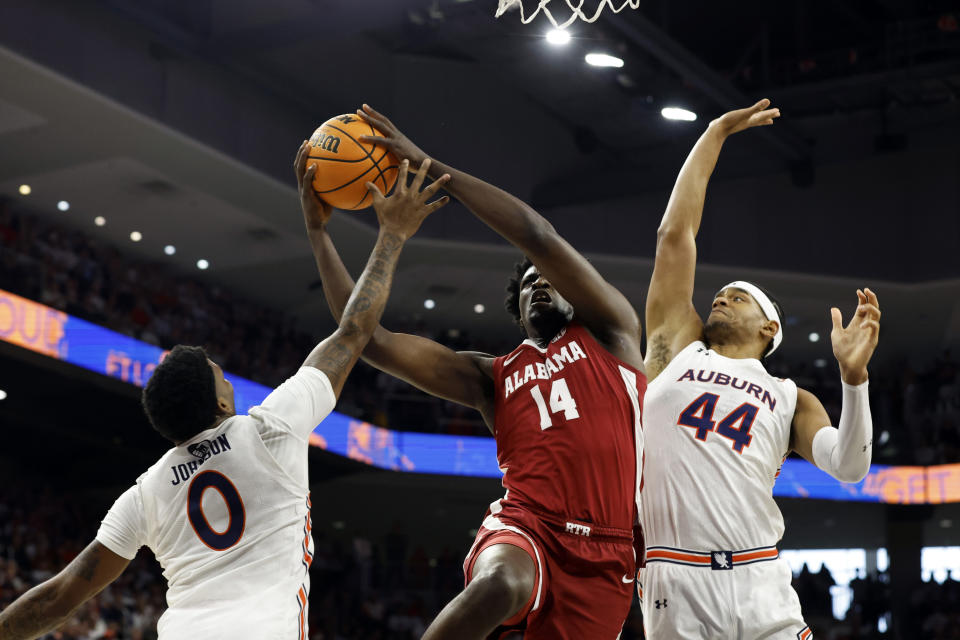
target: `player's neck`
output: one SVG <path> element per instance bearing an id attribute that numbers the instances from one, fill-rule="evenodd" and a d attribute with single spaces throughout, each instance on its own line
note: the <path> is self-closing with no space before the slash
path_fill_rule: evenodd
<path id="1" fill-rule="evenodd" d="M 549 344 L 560 332 L 568 323 L 564 322 L 556 326 L 552 324 L 544 327 L 533 327 L 528 333 L 528 338 L 537 344 L 540 348 L 545 349 Z"/>
<path id="2" fill-rule="evenodd" d="M 725 343 L 712 343 L 708 346 L 715 352 L 725 357 L 733 359 L 755 359 L 759 360 L 758 349 L 756 345 L 747 344 Z"/>

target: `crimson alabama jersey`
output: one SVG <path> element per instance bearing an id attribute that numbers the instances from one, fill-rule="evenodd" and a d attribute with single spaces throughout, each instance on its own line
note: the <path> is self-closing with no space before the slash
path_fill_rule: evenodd
<path id="1" fill-rule="evenodd" d="M 495 436 L 506 495 L 491 506 L 493 514 L 509 503 L 551 517 L 628 530 L 636 523 L 638 508 L 643 441 L 640 417 L 646 382 L 645 375 L 607 352 L 584 327 L 574 321 L 558 334 L 544 350 L 530 339 L 494 362 L 495 404 Z"/>

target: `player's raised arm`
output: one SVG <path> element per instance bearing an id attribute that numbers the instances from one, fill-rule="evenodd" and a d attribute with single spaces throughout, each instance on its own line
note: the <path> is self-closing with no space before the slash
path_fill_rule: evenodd
<path id="1" fill-rule="evenodd" d="M 28 591 L 0 613 L 0 640 L 31 640 L 52 631 L 68 620 L 74 611 L 90 598 L 97 594 L 121 574 L 130 561 L 116 554 L 95 540 L 87 546 L 71 563 L 55 576 Z"/>
<path id="2" fill-rule="evenodd" d="M 646 324 L 648 340 L 646 359 L 647 374 L 650 379 L 655 378 L 679 350 L 700 336 L 703 324 L 692 303 L 696 262 L 696 236 L 700 226 L 708 182 L 717 162 L 722 145 L 729 135 L 752 127 L 772 124 L 779 113 L 777 108 L 769 109 L 770 101 L 764 98 L 751 107 L 728 112 L 711 123 L 692 149 L 680 171 L 658 231 L 655 263 L 646 301 Z"/>
<path id="3" fill-rule="evenodd" d="M 431 340 L 417 336 L 391 332 L 378 325 L 361 356 L 370 364 L 431 394 L 480 410 L 492 425 L 492 404 L 488 401 L 492 394 L 491 370 L 493 357 L 472 352 L 456 352 Z M 342 262 L 326 229 L 332 210 L 310 188 L 314 168 L 306 168 L 306 145 L 302 145 L 293 164 L 300 188 L 301 202 L 308 234 L 322 281 L 326 299 L 335 319 L 339 322 L 352 292 L 355 288 L 353 280 Z M 435 184 L 443 184 L 447 180 L 441 176 Z"/>
<path id="4" fill-rule="evenodd" d="M 325 372 L 338 398 L 346 377 L 378 325 L 389 295 L 393 276 L 403 245 L 417 230 L 427 215 L 446 204 L 449 200 L 446 196 L 430 203 L 426 202 L 444 184 L 442 179 L 421 190 L 426 173 L 426 167 L 421 167 L 411 185 L 407 185 L 407 163 L 402 163 L 395 193 L 387 199 L 374 184 L 368 183 L 374 199 L 374 206 L 380 225 L 376 243 L 365 268 L 347 301 L 339 320 L 339 327 L 332 335 L 317 345 L 304 362 L 304 366 L 310 366 Z"/>
<path id="5" fill-rule="evenodd" d="M 828 415 L 819 400 L 809 392 L 798 390 L 797 406 L 791 432 L 791 448 L 809 461 L 839 480 L 846 482 L 857 482 L 863 479 L 869 471 L 872 455 L 873 429 L 869 403 L 867 365 L 878 343 L 880 312 L 877 296 L 869 288 L 857 291 L 858 301 L 857 311 L 847 326 L 843 326 L 840 310 L 831 308 L 833 326 L 831 337 L 834 354 L 839 364 L 843 389 L 841 415 L 837 428 L 831 427 Z"/>
<path id="6" fill-rule="evenodd" d="M 451 179 L 446 189 L 465 205 L 474 215 L 523 252 L 557 291 L 573 305 L 576 315 L 609 350 L 624 361 L 642 368 L 642 358 L 639 347 L 640 321 L 632 306 L 622 293 L 606 281 L 586 259 L 556 232 L 552 224 L 521 200 L 502 190 L 473 176 L 433 160 L 432 172 L 450 174 Z M 387 117 L 365 105 L 358 113 L 384 134 L 383 138 L 375 136 L 360 139 L 384 145 L 400 158 L 407 158 L 415 166 L 428 159 L 425 153 L 409 140 Z"/>

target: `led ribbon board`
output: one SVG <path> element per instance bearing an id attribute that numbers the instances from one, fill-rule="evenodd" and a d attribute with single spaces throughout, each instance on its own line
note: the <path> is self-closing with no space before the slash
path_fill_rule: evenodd
<path id="1" fill-rule="evenodd" d="M 114 332 L 38 303 L 0 290 L 0 339 L 41 354 L 142 387 L 166 352 L 159 348 Z M 498 468 L 495 442 L 492 438 L 401 432 L 380 428 L 333 411 L 314 431 L 310 439 L 312 445 L 375 467 L 398 471 L 497 478 L 502 476 Z M 960 501 L 960 464 L 920 467 L 873 465 L 866 479 L 858 484 L 842 484 L 805 461 L 790 459 L 784 463 L 773 490 L 774 496 L 905 504 L 934 504 Z M 266 386 L 226 373 L 234 386 L 237 410 L 242 413 L 261 402 L 271 390 Z"/>

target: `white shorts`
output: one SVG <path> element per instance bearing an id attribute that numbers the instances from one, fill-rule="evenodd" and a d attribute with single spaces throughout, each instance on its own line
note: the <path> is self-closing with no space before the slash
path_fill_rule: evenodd
<path id="1" fill-rule="evenodd" d="M 647 565 L 638 574 L 638 587 L 646 636 L 650 640 L 755 640 L 760 639 L 793 640 L 809 640 L 814 636 L 803 620 L 798 596 L 791 585 L 792 573 L 787 562 L 777 557 L 756 559 L 757 554 L 721 552 L 695 552 L 679 550 L 659 551 L 652 546 L 648 551 Z"/>

